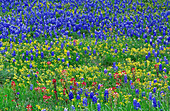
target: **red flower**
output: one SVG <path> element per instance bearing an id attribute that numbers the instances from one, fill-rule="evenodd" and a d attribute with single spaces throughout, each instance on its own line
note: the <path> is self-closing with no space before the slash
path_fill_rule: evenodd
<path id="1" fill-rule="evenodd" d="M 75 78 L 71 78 L 70 82 L 71 81 L 75 81 Z"/>
<path id="2" fill-rule="evenodd" d="M 16 100 L 13 99 L 12 101 L 14 102 Z"/>
<path id="3" fill-rule="evenodd" d="M 116 72 L 114 75 L 114 79 L 115 79 L 119 78 L 119 74 Z"/>
<path id="4" fill-rule="evenodd" d="M 123 75 L 127 74 L 126 71 L 123 70 L 122 73 Z"/>
<path id="5" fill-rule="evenodd" d="M 36 73 L 37 74 L 39 74 L 38 70 Z"/>
<path id="6" fill-rule="evenodd" d="M 52 80 L 53 84 L 56 83 L 56 79 L 54 79 Z"/>
<path id="7" fill-rule="evenodd" d="M 7 97 L 7 95 L 4 96 Z"/>
<path id="8" fill-rule="evenodd" d="M 16 86 L 16 85 L 14 81 L 12 81 L 11 85 L 12 87 Z"/>
<path id="9" fill-rule="evenodd" d="M 165 74 L 164 79 L 167 79 L 169 77 L 166 75 Z"/>
<path id="10" fill-rule="evenodd" d="M 76 40 L 72 41 L 75 43 L 78 41 Z"/>
<path id="11" fill-rule="evenodd" d="M 78 85 L 78 83 L 76 82 L 74 82 L 74 86 Z"/>
<path id="12" fill-rule="evenodd" d="M 43 99 L 48 99 L 52 97 L 50 96 L 45 95 L 44 97 L 43 95 Z"/>
<path id="13" fill-rule="evenodd" d="M 64 75 L 68 72 L 66 70 L 62 70 L 61 74 L 62 72 L 62 75 Z M 67 76 L 67 75 L 66 74 L 66 76 Z"/>
<path id="14" fill-rule="evenodd" d="M 117 88 L 113 87 L 108 89 L 109 91 L 113 90 L 113 91 Z"/>
<path id="15" fill-rule="evenodd" d="M 26 111 L 33 110 L 32 108 L 31 110 L 32 106 L 31 105 L 27 105 L 27 107 L 25 107 L 29 110 Z"/>
<path id="16" fill-rule="evenodd" d="M 33 89 L 35 90 L 36 91 L 37 91 L 41 89 L 42 88 L 38 87 Z"/>
<path id="17" fill-rule="evenodd" d="M 60 79 L 61 82 L 65 81 L 63 80 L 65 79 Z"/>
<path id="18" fill-rule="evenodd" d="M 115 90 L 117 88 L 113 87 L 112 86 L 112 90 Z"/>
<path id="19" fill-rule="evenodd" d="M 85 86 L 86 86 L 86 82 L 82 82 L 81 84 Z"/>
<path id="20" fill-rule="evenodd" d="M 134 73 L 135 72 L 135 68 L 134 67 L 130 70 Z"/>
<path id="21" fill-rule="evenodd" d="M 156 65 L 155 63 L 155 69 L 159 68 L 158 67 L 157 63 Z"/>
<path id="22" fill-rule="evenodd" d="M 92 85 L 93 86 L 97 84 L 97 82 L 93 82 Z"/>
<path id="23" fill-rule="evenodd" d="M 140 82 L 140 78 L 137 78 L 137 82 Z"/>
<path id="24" fill-rule="evenodd" d="M 42 92 L 46 91 L 46 87 L 42 87 L 41 90 L 42 88 Z"/>
<path id="25" fill-rule="evenodd" d="M 120 83 L 116 82 L 116 86 L 120 86 Z"/>
<path id="26" fill-rule="evenodd" d="M 55 95 L 57 92 L 58 91 L 54 91 Z"/>
<path id="27" fill-rule="evenodd" d="M 49 65 L 52 63 L 49 61 L 46 63 Z"/>

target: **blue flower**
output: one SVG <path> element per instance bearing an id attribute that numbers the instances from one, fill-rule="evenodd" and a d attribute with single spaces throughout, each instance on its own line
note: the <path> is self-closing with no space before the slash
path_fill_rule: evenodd
<path id="1" fill-rule="evenodd" d="M 153 89 L 153 93 L 156 93 L 156 89 L 158 88 L 154 87 Z"/>
<path id="2" fill-rule="evenodd" d="M 74 111 L 75 111 L 75 108 L 73 104 L 71 107 L 71 109 Z"/>
<path id="3" fill-rule="evenodd" d="M 153 102 L 153 107 L 157 107 L 157 105 L 156 98 L 154 97 L 152 98 Z"/>
<path id="4" fill-rule="evenodd" d="M 97 103 L 98 98 L 95 96 L 93 96 L 92 100 L 94 104 Z"/>
<path id="5" fill-rule="evenodd" d="M 162 64 L 160 64 L 159 67 L 159 71 L 162 71 Z"/>
<path id="6" fill-rule="evenodd" d="M 69 94 L 69 100 L 72 100 L 74 98 L 73 95 L 72 91 L 70 91 Z"/>
<path id="7" fill-rule="evenodd" d="M 79 96 L 81 95 L 77 94 L 76 99 L 78 99 L 78 100 L 82 98 Z"/>
<path id="8" fill-rule="evenodd" d="M 108 72 L 107 69 L 104 69 L 104 73 L 106 74 Z"/>
<path id="9" fill-rule="evenodd" d="M 145 95 L 145 92 L 142 92 L 142 97 L 146 96 Z"/>
<path id="10" fill-rule="evenodd" d="M 158 102 L 158 106 L 160 109 L 160 105 L 161 105 L 159 100 Z"/>
<path id="11" fill-rule="evenodd" d="M 97 105 L 97 111 L 101 111 L 101 104 L 99 102 Z"/>
<path id="12" fill-rule="evenodd" d="M 92 100 L 93 98 L 94 94 L 91 90 L 90 97 Z"/>
<path id="13" fill-rule="evenodd" d="M 30 85 L 30 90 L 33 90 L 33 84 Z"/>
<path id="14" fill-rule="evenodd" d="M 127 83 L 127 74 L 125 74 L 124 77 L 124 82 Z"/>
<path id="15" fill-rule="evenodd" d="M 104 98 L 107 102 L 108 100 L 108 95 L 109 93 L 107 89 L 106 89 L 104 93 Z"/>
<path id="16" fill-rule="evenodd" d="M 137 108 L 138 104 L 137 106 L 137 100 L 135 98 L 133 101 L 134 109 L 137 110 L 138 110 L 138 106 Z"/>
<path id="17" fill-rule="evenodd" d="M 137 89 L 135 90 L 136 94 L 139 94 L 139 89 Z"/>
<path id="18" fill-rule="evenodd" d="M 83 98 L 83 106 L 87 106 L 87 98 Z"/>
<path id="19" fill-rule="evenodd" d="M 149 100 L 152 100 L 152 93 L 150 91 L 149 96 Z"/>
<path id="20" fill-rule="evenodd" d="M 44 53 L 42 51 L 41 53 L 41 59 L 45 58 L 44 57 Z"/>

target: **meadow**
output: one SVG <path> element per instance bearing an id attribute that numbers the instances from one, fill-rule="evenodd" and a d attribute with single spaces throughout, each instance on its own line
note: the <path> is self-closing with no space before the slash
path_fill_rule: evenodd
<path id="1" fill-rule="evenodd" d="M 170 24 L 170 2 L 167 0 L 0 0 L 0 111 L 137 111 L 170 111 Z"/>

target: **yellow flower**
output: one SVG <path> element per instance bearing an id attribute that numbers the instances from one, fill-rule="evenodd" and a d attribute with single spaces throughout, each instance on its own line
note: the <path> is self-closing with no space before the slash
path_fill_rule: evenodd
<path id="1" fill-rule="evenodd" d="M 38 105 L 35 106 L 39 109 L 40 109 L 40 106 Z"/>

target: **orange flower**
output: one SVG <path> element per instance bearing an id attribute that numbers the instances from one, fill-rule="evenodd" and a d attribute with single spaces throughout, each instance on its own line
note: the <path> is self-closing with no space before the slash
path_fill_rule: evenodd
<path id="1" fill-rule="evenodd" d="M 109 28 L 110 31 L 112 31 L 112 28 Z"/>

